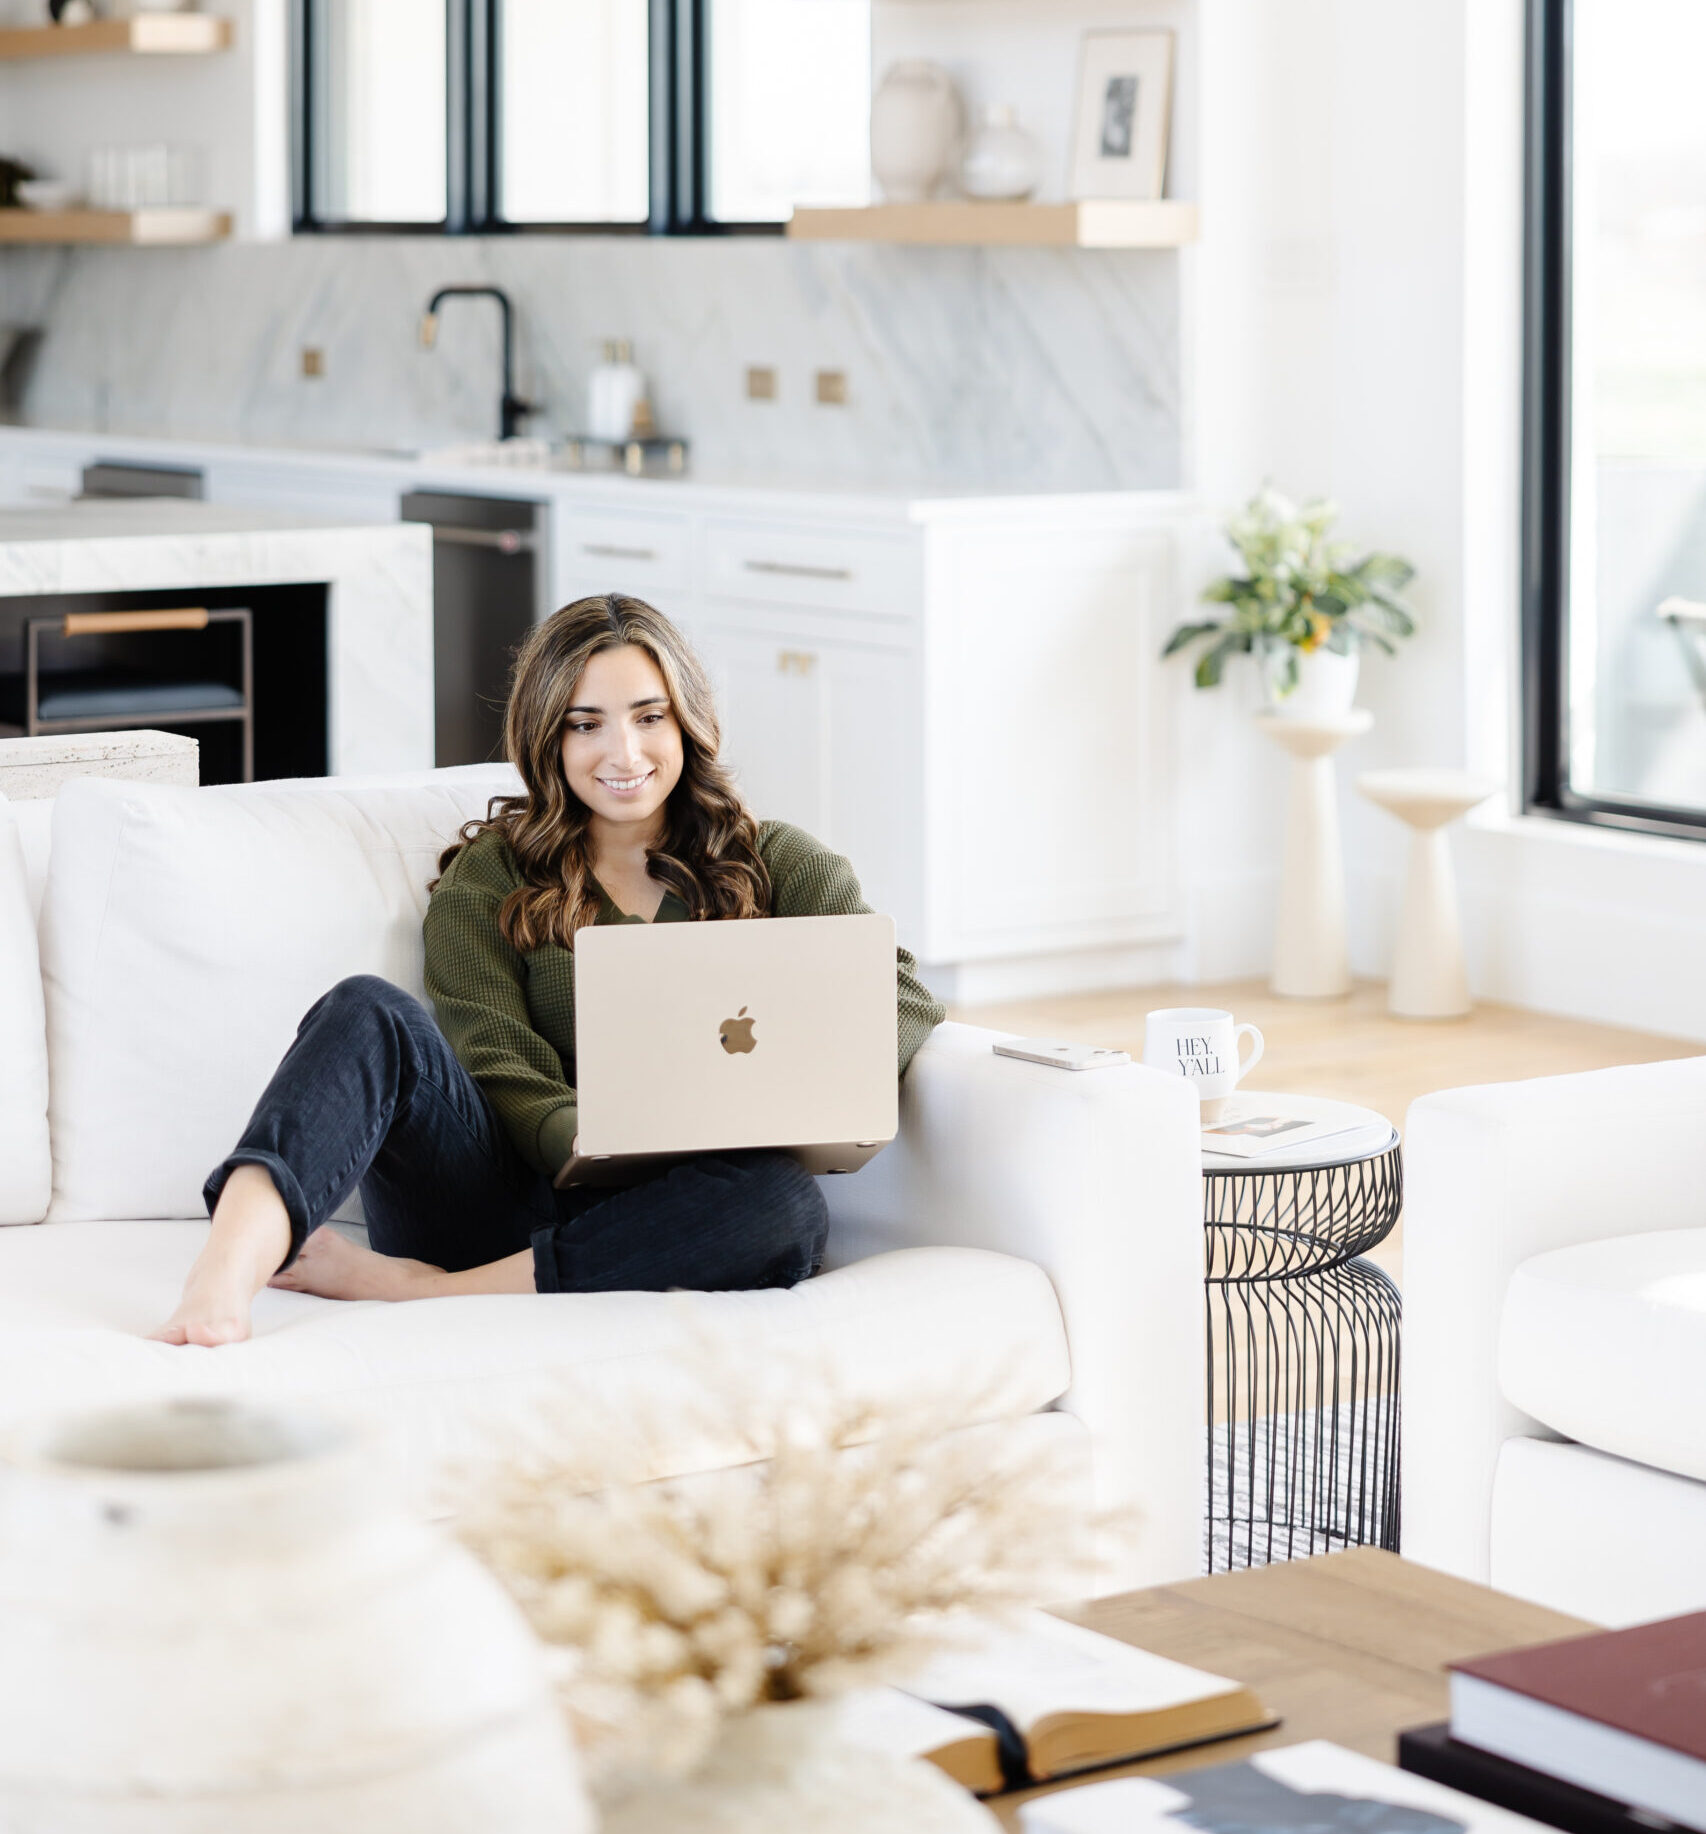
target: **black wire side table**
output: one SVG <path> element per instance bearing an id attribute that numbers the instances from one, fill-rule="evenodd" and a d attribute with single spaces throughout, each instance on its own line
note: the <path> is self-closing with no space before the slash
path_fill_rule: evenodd
<path id="1" fill-rule="evenodd" d="M 1396 1552 L 1399 1544 L 1399 1371 L 1401 1300 L 1396 1284 L 1374 1263 L 1358 1258 L 1389 1235 L 1402 1209 L 1402 1158 L 1396 1129 L 1382 1149 L 1343 1161 L 1294 1166 L 1220 1162 L 1204 1167 L 1204 1213 L 1207 1253 L 1207 1426 L 1206 1571 L 1255 1566 L 1368 1543 Z"/>

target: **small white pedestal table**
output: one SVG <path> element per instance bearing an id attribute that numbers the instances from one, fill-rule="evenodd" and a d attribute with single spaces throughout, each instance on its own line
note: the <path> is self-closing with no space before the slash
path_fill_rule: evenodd
<path id="1" fill-rule="evenodd" d="M 1340 745 L 1367 732 L 1374 722 L 1371 712 L 1354 709 L 1340 715 L 1299 716 L 1264 711 L 1255 717 L 1257 728 L 1292 757 L 1277 921 L 1270 986 L 1275 995 L 1290 997 L 1335 997 L 1350 991 L 1344 887 L 1333 754 Z"/>
<path id="2" fill-rule="evenodd" d="M 1446 826 L 1495 793 L 1498 786 L 1454 769 L 1382 769 L 1361 774 L 1355 781 L 1358 793 L 1400 818 L 1411 830 L 1408 870 L 1397 935 L 1388 1004 L 1394 1016 L 1424 1019 L 1455 1018 L 1471 1012 L 1452 867 L 1444 830 Z"/>

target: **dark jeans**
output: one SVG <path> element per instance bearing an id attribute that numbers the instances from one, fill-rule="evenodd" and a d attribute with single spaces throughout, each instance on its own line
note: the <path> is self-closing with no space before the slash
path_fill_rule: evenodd
<path id="1" fill-rule="evenodd" d="M 579 1187 L 560 1192 L 521 1158 L 486 1099 L 421 1003 L 381 978 L 362 975 L 342 981 L 309 1010 L 235 1149 L 207 1180 L 203 1193 L 210 1215 L 232 1167 L 249 1162 L 267 1168 L 289 1212 L 292 1242 L 285 1266 L 359 1183 L 372 1248 L 460 1272 L 531 1248 L 539 1292 L 789 1287 L 819 1270 L 828 1229 L 825 1202 L 812 1176 L 784 1153 L 757 1151 L 702 1154 L 642 1183 L 615 1190 Z"/>

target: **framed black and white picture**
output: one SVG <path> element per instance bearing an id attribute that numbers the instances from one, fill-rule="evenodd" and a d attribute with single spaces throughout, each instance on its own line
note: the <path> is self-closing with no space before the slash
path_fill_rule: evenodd
<path id="1" fill-rule="evenodd" d="M 1167 30 L 1091 31 L 1083 37 L 1070 193 L 1076 198 L 1160 199 L 1164 192 L 1173 62 L 1173 34 Z"/>

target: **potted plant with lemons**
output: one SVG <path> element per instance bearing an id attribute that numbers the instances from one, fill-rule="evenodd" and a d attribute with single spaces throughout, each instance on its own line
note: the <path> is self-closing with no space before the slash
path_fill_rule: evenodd
<path id="1" fill-rule="evenodd" d="M 1180 625 L 1166 643 L 1165 657 L 1202 642 L 1193 677 L 1201 689 L 1218 684 L 1228 656 L 1254 652 L 1260 661 L 1269 705 L 1277 711 L 1305 718 L 1347 712 L 1354 701 L 1362 646 L 1368 642 L 1393 655 L 1396 641 L 1414 634 L 1414 614 L 1400 596 L 1414 576 L 1414 567 L 1398 556 L 1370 551 L 1358 557 L 1355 545 L 1328 538 L 1339 511 L 1331 501 L 1316 499 L 1298 506 L 1273 488 L 1265 488 L 1227 522 L 1226 533 L 1241 562 L 1242 571 L 1214 580 L 1201 594 L 1206 603 L 1228 606 L 1229 615 Z"/>

